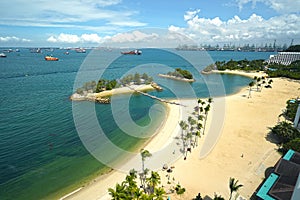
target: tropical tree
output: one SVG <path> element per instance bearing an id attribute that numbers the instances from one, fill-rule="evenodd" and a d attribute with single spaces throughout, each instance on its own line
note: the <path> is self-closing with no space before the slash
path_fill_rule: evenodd
<path id="1" fill-rule="evenodd" d="M 188 133 L 186 134 L 189 135 L 188 138 L 190 141 L 190 146 L 191 146 L 193 142 L 192 141 L 192 140 L 194 133 L 195 126 L 197 122 L 192 116 L 189 116 L 188 119 L 189 126 L 190 128 Z M 193 146 L 194 148 L 194 145 Z"/>
<path id="2" fill-rule="evenodd" d="M 158 173 L 153 171 L 152 170 L 151 175 L 148 179 L 147 177 L 147 182 L 149 186 L 150 193 L 153 194 L 154 192 L 155 187 L 161 183 L 160 177 Z"/>
<path id="3" fill-rule="evenodd" d="M 286 143 L 296 138 L 300 137 L 300 131 L 298 129 L 294 128 L 292 124 L 288 122 L 284 121 L 283 121 L 281 122 L 280 122 L 276 125 L 274 127 L 270 128 L 273 134 L 276 134 L 274 135 L 278 136 L 282 143 Z"/>
<path id="4" fill-rule="evenodd" d="M 213 200 L 224 200 L 226 199 L 221 196 L 222 195 L 217 195 L 215 192 Z"/>
<path id="5" fill-rule="evenodd" d="M 181 138 L 183 142 L 183 154 L 185 154 L 186 148 L 186 137 L 184 133 L 184 130 L 185 132 L 188 128 L 188 126 L 186 122 L 182 120 L 179 124 L 182 130 Z"/>
<path id="6" fill-rule="evenodd" d="M 165 196 L 166 193 L 165 190 L 161 187 L 157 188 L 155 188 L 154 191 L 154 195 L 156 199 L 157 200 L 163 200 Z"/>
<path id="7" fill-rule="evenodd" d="M 230 177 L 229 181 L 230 195 L 229 200 L 231 200 L 233 192 L 237 192 L 239 189 L 240 188 L 244 186 L 242 184 L 238 184 L 238 180 L 235 180 L 235 178 Z"/>
<path id="8" fill-rule="evenodd" d="M 249 83 L 249 93 L 248 98 L 251 98 L 251 94 L 252 88 L 253 87 L 255 83 L 252 81 Z"/>
<path id="9" fill-rule="evenodd" d="M 283 151 L 286 152 L 290 149 L 294 150 L 295 151 L 300 152 L 300 138 L 297 138 L 293 139 L 290 141 L 284 144 L 283 145 Z"/>
<path id="10" fill-rule="evenodd" d="M 126 198 L 125 187 L 122 183 L 121 186 L 118 182 L 116 185 L 116 189 L 115 190 L 111 188 L 108 189 L 109 194 L 112 196 L 112 200 L 121 200 Z"/>
<path id="11" fill-rule="evenodd" d="M 195 200 L 203 200 L 203 198 L 202 198 L 200 193 L 198 193 L 198 195 L 194 198 L 192 199 Z"/>
<path id="12" fill-rule="evenodd" d="M 176 193 L 177 195 L 181 195 L 185 193 L 186 189 L 180 186 L 182 185 L 178 184 L 177 184 L 175 188 Z"/>
<path id="13" fill-rule="evenodd" d="M 203 130 L 203 134 L 204 134 L 206 127 L 207 120 L 208 114 L 208 113 L 210 110 L 210 103 L 207 105 L 206 106 L 204 109 L 205 113 L 204 123 Z"/>
<path id="14" fill-rule="evenodd" d="M 257 77 L 256 81 L 257 91 L 260 89 L 258 88 L 262 85 L 260 84 L 261 78 L 260 77 Z"/>
<path id="15" fill-rule="evenodd" d="M 149 170 L 145 170 L 145 166 L 144 161 L 145 163 L 146 158 L 153 156 L 152 155 L 148 150 L 142 149 L 141 149 L 140 153 L 142 160 L 142 169 L 141 178 L 142 186 L 144 189 L 145 191 L 145 184 L 146 174 L 148 171 Z"/>
<path id="16" fill-rule="evenodd" d="M 145 171 L 144 163 L 146 159 L 147 158 L 152 156 L 152 155 L 149 151 L 145 149 L 141 149 L 140 153 L 142 160 L 142 171 Z"/>

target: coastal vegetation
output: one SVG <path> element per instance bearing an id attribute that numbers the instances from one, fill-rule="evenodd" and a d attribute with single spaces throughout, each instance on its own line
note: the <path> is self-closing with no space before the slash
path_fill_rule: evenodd
<path id="1" fill-rule="evenodd" d="M 242 70 L 247 72 L 256 71 L 265 71 L 268 75 L 270 78 L 275 77 L 283 77 L 300 80 L 300 60 L 292 62 L 290 65 L 285 65 L 273 63 L 268 64 L 264 62 L 266 61 L 264 60 L 252 60 L 250 61 L 246 59 L 237 61 L 235 61 L 231 59 L 231 60 L 227 62 L 225 61 L 217 61 L 213 64 L 208 65 L 203 71 L 204 73 L 208 73 L 214 70 L 224 71 L 225 70 Z"/>
<path id="2" fill-rule="evenodd" d="M 148 150 L 142 149 L 140 153 L 142 160 L 142 171 L 140 174 L 140 180 L 141 184 L 139 185 L 137 181 L 137 176 L 138 172 L 134 169 L 130 170 L 129 174 L 125 178 L 125 180 L 121 183 L 117 183 L 114 188 L 109 188 L 108 191 L 110 195 L 112 200 L 124 200 L 122 199 L 131 200 L 137 199 L 144 200 L 161 200 L 166 199 L 166 194 L 165 187 L 162 185 L 161 178 L 158 172 L 152 171 L 149 173 L 150 170 L 144 168 L 144 163 L 145 159 L 152 156 L 152 155 Z M 181 195 L 185 193 L 186 189 L 179 184 L 172 186 L 172 193 L 176 192 L 177 195 Z M 169 181 L 167 184 L 171 184 Z"/>
<path id="3" fill-rule="evenodd" d="M 249 88 L 249 93 L 248 98 L 251 98 L 252 87 L 256 86 L 256 90 L 257 92 L 261 92 L 264 87 L 267 88 L 272 88 L 271 84 L 273 83 L 273 80 L 268 78 L 268 77 L 263 76 L 259 77 L 258 76 L 254 76 L 253 80 L 248 84 Z"/>
<path id="4" fill-rule="evenodd" d="M 229 182 L 229 190 L 230 188 L 229 200 L 233 199 L 232 198 L 232 196 L 234 192 L 238 192 L 238 191 L 242 186 L 243 188 L 243 185 L 238 183 L 239 181 L 234 178 L 230 177 Z M 214 196 L 213 200 L 224 200 L 226 199 L 222 197 L 222 196 L 215 193 Z M 194 198 L 192 199 L 195 200 L 203 200 L 203 198 L 202 198 L 200 193 L 198 193 L 198 195 Z"/>
<path id="5" fill-rule="evenodd" d="M 133 74 L 130 74 L 118 80 L 115 79 L 111 80 L 101 79 L 97 81 L 92 81 L 84 83 L 82 87 L 76 89 L 76 92 L 69 98 L 74 101 L 80 101 L 84 100 L 97 102 L 100 103 L 110 103 L 110 97 L 114 94 L 126 93 L 130 93 L 138 91 L 146 91 L 155 89 L 161 92 L 162 88 L 153 82 L 153 78 L 149 76 L 146 73 L 142 74 L 137 73 Z M 143 87 L 135 87 L 141 85 Z"/>
<path id="6" fill-rule="evenodd" d="M 159 76 L 167 78 L 176 79 L 174 80 L 179 80 L 183 81 L 192 82 L 194 81 L 192 73 L 187 70 L 184 70 L 180 68 L 176 68 L 175 71 L 171 72 L 169 72 L 166 74 L 159 74 Z"/>
<path id="7" fill-rule="evenodd" d="M 82 87 L 78 88 L 75 92 L 82 95 L 85 93 L 83 92 L 98 93 L 104 91 L 110 90 L 121 87 L 121 86 L 130 85 L 135 84 L 133 85 L 150 84 L 153 80 L 154 79 L 146 74 L 147 73 L 142 74 L 137 73 L 133 74 L 130 74 L 126 76 L 119 80 L 114 79 L 112 80 L 103 79 L 99 79 L 97 83 L 95 82 L 97 81 L 92 81 L 84 83 Z"/>
<path id="8" fill-rule="evenodd" d="M 279 117 L 283 116 L 286 120 L 280 122 L 276 125 L 274 127 L 270 128 L 271 132 L 270 134 L 272 134 L 276 135 L 279 140 L 279 142 L 280 146 L 279 151 L 285 153 L 290 149 L 300 152 L 300 131 L 296 128 L 293 126 L 292 122 L 295 118 L 298 106 L 299 102 L 300 103 L 299 99 L 292 99 L 287 101 L 286 109 L 283 112 Z"/>
<path id="9" fill-rule="evenodd" d="M 198 99 L 197 101 L 198 105 L 194 109 L 193 115 L 189 116 L 187 121 L 183 120 L 179 122 L 179 124 L 182 130 L 181 135 L 181 139 L 183 143 L 183 149 L 184 159 L 188 158 L 187 157 L 187 153 L 192 151 L 192 148 L 198 146 L 198 138 L 201 138 L 201 135 L 204 135 L 205 130 L 207 121 L 208 114 L 210 110 L 213 99 L 212 98 L 208 98 L 207 100 Z"/>
<path id="10" fill-rule="evenodd" d="M 238 180 L 235 180 L 235 178 L 230 177 L 229 182 L 230 195 L 229 200 L 231 200 L 233 192 L 237 192 L 239 189 L 240 188 L 244 186 L 242 184 L 238 184 Z"/>
<path id="11" fill-rule="evenodd" d="M 237 70 L 252 71 L 263 70 L 264 65 L 265 67 L 264 60 L 261 59 L 257 60 L 249 60 L 245 59 L 243 60 L 235 61 L 231 59 L 231 60 L 227 62 L 223 61 L 216 61 L 215 64 L 217 70 L 221 70 L 222 71 L 227 69 L 230 70 Z"/>
<path id="12" fill-rule="evenodd" d="M 300 52 L 300 45 L 293 45 L 291 46 L 287 49 L 284 51 L 289 52 Z"/>
<path id="13" fill-rule="evenodd" d="M 270 78 L 271 77 L 283 77 L 300 80 L 300 60 L 293 62 L 289 65 L 275 64 L 269 64 L 268 66 L 268 70 L 266 71 Z"/>

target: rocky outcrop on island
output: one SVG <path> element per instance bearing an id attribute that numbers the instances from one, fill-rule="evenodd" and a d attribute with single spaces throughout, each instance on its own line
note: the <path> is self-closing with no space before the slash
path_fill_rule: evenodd
<path id="1" fill-rule="evenodd" d="M 211 64 L 209 65 L 202 70 L 201 73 L 204 74 L 209 74 L 213 72 L 214 70 L 218 70 L 216 65 L 215 64 Z"/>

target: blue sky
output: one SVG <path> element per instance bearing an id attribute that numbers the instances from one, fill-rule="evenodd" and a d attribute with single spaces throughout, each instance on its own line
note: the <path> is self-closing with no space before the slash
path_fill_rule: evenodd
<path id="1" fill-rule="evenodd" d="M 100 46 L 108 42 L 109 44 L 135 41 L 152 40 L 162 36 L 154 30 L 159 29 L 164 29 L 166 33 L 177 33 L 190 39 L 199 44 L 221 44 L 226 43 L 237 44 L 262 44 L 272 42 L 276 39 L 278 43 L 290 43 L 293 38 L 295 43 L 300 43 L 300 0 L 173 0 L 71 0 L 62 0 L 54 2 L 47 0 L 12 0 L 1 2 L 0 23 L 0 46 L 63 46 L 67 47 L 78 46 Z M 169 40 L 170 38 L 165 37 L 164 40 Z"/>

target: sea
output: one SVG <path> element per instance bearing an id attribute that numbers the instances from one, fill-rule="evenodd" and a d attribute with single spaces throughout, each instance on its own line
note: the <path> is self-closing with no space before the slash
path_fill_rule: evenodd
<path id="1" fill-rule="evenodd" d="M 57 199 L 87 183 L 97 176 L 107 173 L 112 168 L 107 161 L 114 163 L 121 159 L 122 155 L 113 156 L 103 162 L 93 156 L 78 133 L 82 130 L 96 132 L 99 127 L 109 142 L 122 149 L 131 152 L 137 152 L 149 138 L 160 126 L 166 115 L 165 110 L 158 109 L 153 111 L 153 105 L 162 103 L 148 97 L 136 94 L 131 95 L 125 94 L 114 97 L 112 104 L 96 104 L 92 102 L 72 102 L 69 98 L 72 93 L 86 82 L 102 78 L 119 80 L 122 76 L 137 73 L 148 73 L 154 80 L 164 88 L 163 92 L 153 91 L 148 93 L 166 99 L 174 99 L 199 97 L 204 98 L 228 95 L 236 93 L 243 87 L 247 86 L 250 81 L 248 77 L 227 74 L 219 75 L 204 75 L 199 72 L 214 61 L 266 59 L 273 53 L 269 52 L 245 52 L 211 51 L 207 52 L 193 51 L 178 51 L 171 49 L 162 49 L 148 48 L 142 49 L 142 55 L 122 55 L 119 49 L 100 48 L 82 53 L 77 53 L 73 50 L 68 50 L 69 54 L 65 54 L 66 49 L 58 49 L 42 50 L 42 53 L 32 53 L 26 48 L 20 48 L 19 52 L 6 53 L 7 58 L 0 58 L 0 196 L 0 200 L 13 199 Z M 146 127 L 147 134 L 140 137 L 126 133 L 115 120 L 115 114 L 129 112 L 130 120 L 142 127 Z M 157 73 L 165 73 L 179 67 L 191 71 L 196 79 L 195 83 L 187 83 L 158 77 Z M 96 149 L 110 155 L 112 151 L 106 147 L 103 140 L 103 148 L 100 140 Z M 87 129 L 81 129 L 85 122 L 89 124 L 91 118 L 96 118 L 95 126 Z M 43 56 L 52 55 L 59 58 L 59 61 L 45 61 Z M 223 93 L 214 89 L 220 87 L 224 88 Z M 76 112 L 78 107 L 87 112 Z M 93 114 L 88 112 L 90 108 L 94 110 Z M 221 80 L 217 85 L 215 80 Z M 78 122 L 78 118 L 83 120 Z"/>

